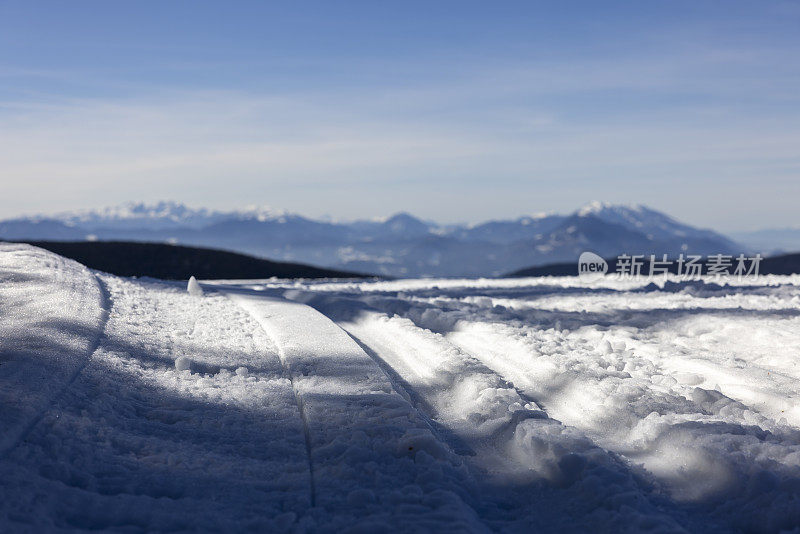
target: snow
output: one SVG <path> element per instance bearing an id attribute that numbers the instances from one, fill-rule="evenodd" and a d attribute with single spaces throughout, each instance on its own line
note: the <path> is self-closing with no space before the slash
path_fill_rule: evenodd
<path id="1" fill-rule="evenodd" d="M 444 488 L 459 488 L 467 474 L 459 469 L 459 460 L 451 453 L 442 455 L 436 464 L 415 465 L 415 459 L 425 451 L 410 450 L 397 457 L 397 442 L 410 431 L 434 439 L 424 421 L 397 392 L 375 361 L 366 354 L 357 343 L 327 317 L 308 306 L 256 293 L 226 289 L 225 294 L 253 317 L 278 347 L 278 355 L 291 381 L 305 431 L 312 486 L 312 504 L 337 516 L 336 521 L 345 524 L 383 524 L 388 526 L 398 521 L 410 525 L 432 520 L 426 516 L 450 515 L 450 521 L 461 523 L 474 514 L 456 493 L 439 495 Z M 420 478 L 429 482 L 416 489 L 420 495 L 412 515 L 408 517 L 402 507 L 388 508 L 380 505 L 398 499 L 397 488 L 418 485 Z"/>
<path id="2" fill-rule="evenodd" d="M 58 213 L 50 216 L 38 215 L 39 218 L 48 217 L 55 220 L 60 221 L 69 226 L 79 226 L 92 229 L 111 229 L 128 230 L 136 228 L 144 228 L 155 230 L 183 226 L 199 228 L 220 220 L 227 215 L 222 212 L 206 209 L 193 209 L 179 203 L 170 201 L 162 201 L 150 204 L 146 204 L 142 202 L 130 202 L 116 206 L 101 208 Z"/>
<path id="3" fill-rule="evenodd" d="M 175 361 L 175 369 L 179 371 L 191 371 L 192 367 L 192 360 L 185 356 L 179 356 Z"/>
<path id="4" fill-rule="evenodd" d="M 96 345 L 106 319 L 104 290 L 89 270 L 79 264 L 25 245 L 3 245 L 0 261 L 0 312 L 2 319 L 0 333 L 0 384 L 0 459 L 20 442 L 45 407 L 61 394 L 85 364 L 88 355 Z"/>
<path id="5" fill-rule="evenodd" d="M 194 276 L 191 276 L 187 284 L 187 292 L 191 295 L 195 297 L 200 297 L 204 294 L 203 290 L 201 286 Z"/>
<path id="6" fill-rule="evenodd" d="M 779 532 L 800 529 L 800 277 L 771 277 L 732 283 L 601 279 L 587 284 L 576 278 L 355 281 L 251 281 L 203 282 L 205 296 L 197 299 L 182 283 L 126 279 L 95 272 L 32 246 L 2 244 L 0 252 L 0 530 L 38 532 L 88 530 L 139 531 L 253 530 L 275 532 L 403 531 L 504 532 Z"/>

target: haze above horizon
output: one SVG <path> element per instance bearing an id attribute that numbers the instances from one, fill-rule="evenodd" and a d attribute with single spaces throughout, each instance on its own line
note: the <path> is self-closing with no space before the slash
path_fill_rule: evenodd
<path id="1" fill-rule="evenodd" d="M 285 4 L 191 2 L 75 3 L 9 1 L 0 4 L 0 142 L 0 218 L 168 198 L 217 209 L 263 203 L 313 217 L 368 218 L 403 211 L 441 222 L 505 219 L 541 211 L 567 212 L 595 197 L 623 204 L 644 204 L 691 224 L 727 231 L 797 225 L 795 204 L 800 195 L 800 63 L 800 2 L 541 3 L 409 2 L 393 5 L 366 2 Z"/>

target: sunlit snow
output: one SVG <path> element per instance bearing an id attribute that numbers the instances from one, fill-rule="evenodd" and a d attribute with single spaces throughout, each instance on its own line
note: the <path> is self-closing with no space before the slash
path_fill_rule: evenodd
<path id="1" fill-rule="evenodd" d="M 276 532 L 401 531 L 540 532 L 775 532 L 800 528 L 800 277 L 769 277 L 742 283 L 601 280 L 589 285 L 575 278 L 354 281 L 246 281 L 185 283 L 117 278 L 25 245 L 0 245 L 0 531 L 112 530 L 123 531 L 250 530 Z"/>

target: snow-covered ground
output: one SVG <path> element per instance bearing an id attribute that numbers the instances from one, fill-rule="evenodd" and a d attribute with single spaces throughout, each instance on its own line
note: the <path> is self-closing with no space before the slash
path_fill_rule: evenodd
<path id="1" fill-rule="evenodd" d="M 248 281 L 202 283 L 202 289 L 163 281 L 124 279 L 95 272 L 50 253 L 22 245 L 0 245 L 0 531 L 25 532 L 88 530 L 138 531 L 385 532 L 774 532 L 800 530 L 800 277 L 766 277 L 755 283 L 600 281 L 589 286 L 575 278 L 492 280 L 416 280 L 381 282 L 312 282 Z"/>

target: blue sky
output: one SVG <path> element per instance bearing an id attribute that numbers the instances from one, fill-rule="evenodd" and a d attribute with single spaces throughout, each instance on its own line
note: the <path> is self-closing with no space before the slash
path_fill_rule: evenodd
<path id="1" fill-rule="evenodd" d="M 505 218 L 543 211 L 569 211 L 590 200 L 647 204 L 691 223 L 726 230 L 796 225 L 800 178 L 800 2 L 82 2 L 0 1 L 0 217 L 107 205 L 132 200 L 176 199 L 197 206 L 229 208 L 255 204 L 341 218 L 370 217 L 403 210 L 444 222 Z"/>

